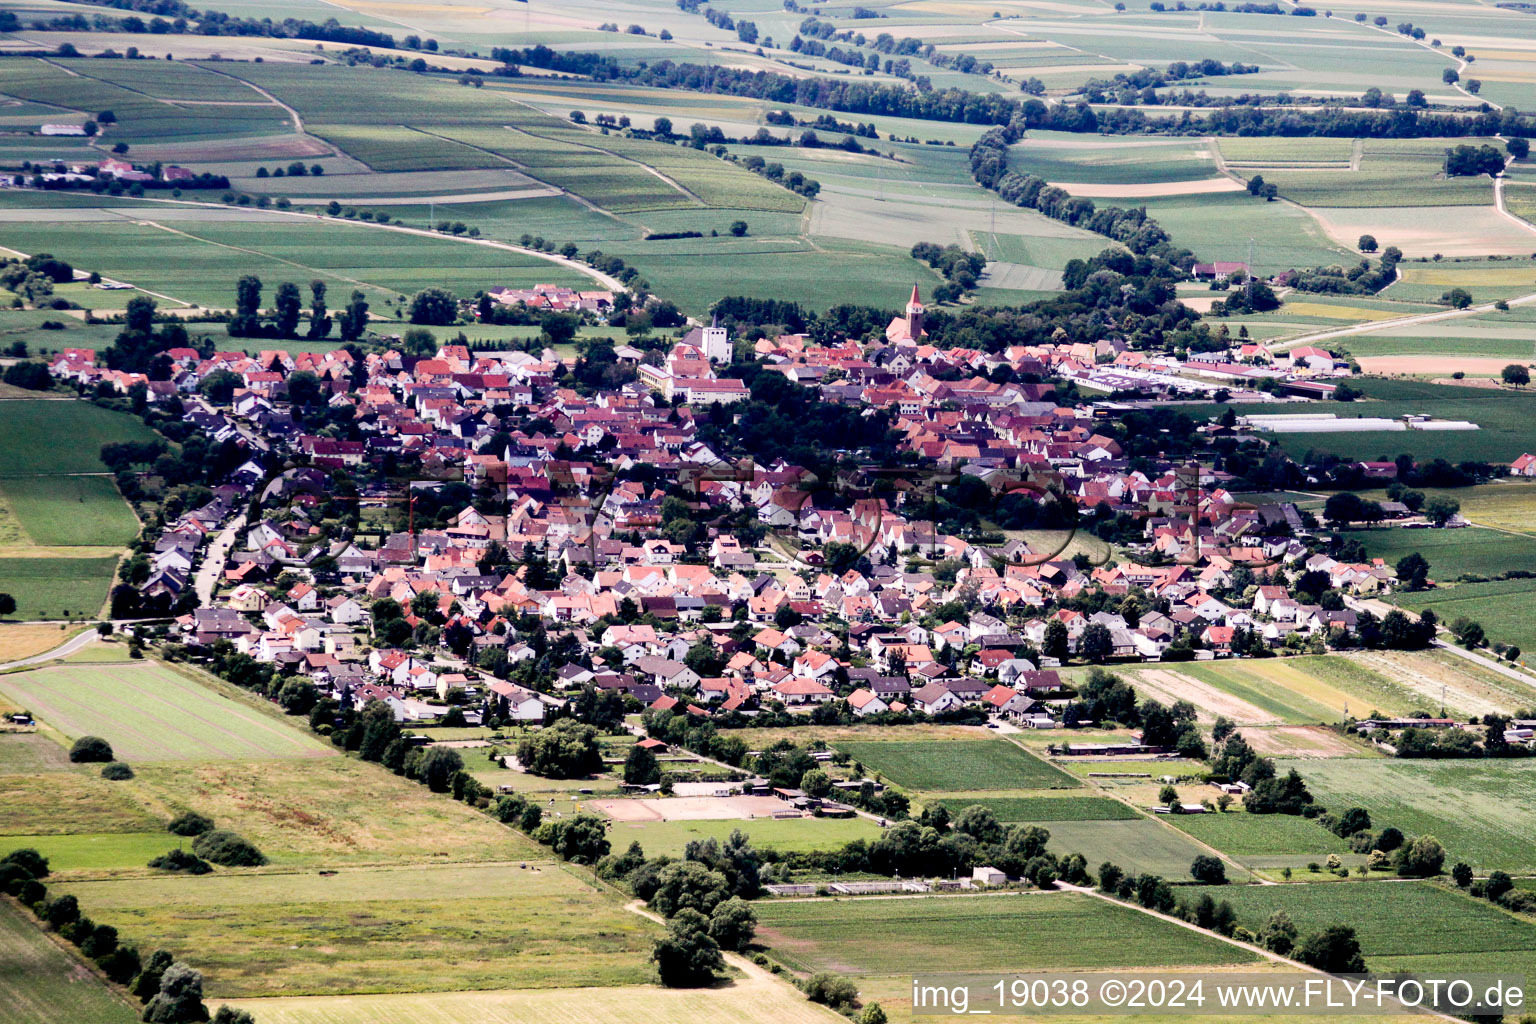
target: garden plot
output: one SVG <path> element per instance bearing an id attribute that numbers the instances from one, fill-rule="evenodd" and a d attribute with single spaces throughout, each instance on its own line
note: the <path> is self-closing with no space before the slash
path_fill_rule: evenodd
<path id="1" fill-rule="evenodd" d="M 628 799 L 591 801 L 589 806 L 617 821 L 630 822 L 696 820 L 713 820 L 771 818 L 776 814 L 795 810 L 790 804 L 776 797 L 738 796 L 725 797 L 675 797 L 656 799 Z"/>
<path id="2" fill-rule="evenodd" d="M 1225 692 L 1210 684 L 1176 671 L 1159 669 L 1140 669 L 1128 674 L 1133 685 L 1140 691 L 1164 704 L 1187 701 L 1196 707 L 1197 720 L 1207 724 L 1215 721 L 1217 717 L 1225 717 L 1240 724 L 1253 724 L 1275 722 L 1276 716 L 1249 702 Z"/>

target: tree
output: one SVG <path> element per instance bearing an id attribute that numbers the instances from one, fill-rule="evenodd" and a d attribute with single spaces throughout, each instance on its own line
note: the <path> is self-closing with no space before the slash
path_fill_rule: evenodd
<path id="1" fill-rule="evenodd" d="M 443 793 L 449 791 L 454 776 L 464 768 L 462 758 L 456 750 L 435 745 L 427 749 L 422 758 L 419 769 L 419 777 L 432 792 Z"/>
<path id="2" fill-rule="evenodd" d="M 1378 247 L 1377 239 L 1372 234 L 1362 234 L 1358 240 L 1357 246 L 1360 251 L 1364 253 L 1373 253 L 1377 251 Z"/>
<path id="3" fill-rule="evenodd" d="M 1442 526 L 1461 511 L 1458 499 L 1437 495 L 1426 500 L 1423 511 L 1426 518 L 1437 526 Z"/>
<path id="4" fill-rule="evenodd" d="M 1113 638 L 1107 626 L 1102 623 L 1092 623 L 1085 628 L 1079 639 L 1079 654 L 1087 661 L 1093 663 L 1103 663 L 1109 659 L 1113 651 Z"/>
<path id="5" fill-rule="evenodd" d="M 1370 519 L 1380 520 L 1380 507 L 1374 502 L 1368 502 L 1352 492 L 1345 491 L 1332 494 L 1324 504 L 1324 517 L 1328 522 L 1338 525 L 1345 525 Z M 1375 506 L 1374 515 L 1371 506 Z"/>
<path id="6" fill-rule="evenodd" d="M 1517 388 L 1530 384 L 1530 375 L 1527 367 L 1520 364 L 1509 364 L 1502 369 L 1501 376 L 1504 382 Z"/>
<path id="7" fill-rule="evenodd" d="M 1399 560 L 1395 568 L 1400 587 L 1409 591 L 1421 591 L 1427 588 L 1430 565 L 1421 553 L 1414 552 Z"/>
<path id="8" fill-rule="evenodd" d="M 1429 877 L 1441 873 L 1445 856 L 1444 848 L 1434 836 L 1425 834 L 1417 837 L 1399 850 L 1396 865 L 1399 874 L 1405 877 Z"/>
<path id="9" fill-rule="evenodd" d="M 274 301 L 274 316 L 273 327 L 279 337 L 295 337 L 302 306 L 300 291 L 294 282 L 284 282 L 278 286 Z"/>
<path id="10" fill-rule="evenodd" d="M 1069 656 L 1069 639 L 1068 632 L 1064 624 L 1058 618 L 1051 618 L 1047 623 L 1044 633 L 1041 651 L 1044 656 L 1063 661 Z"/>
<path id="11" fill-rule="evenodd" d="M 159 990 L 162 977 L 165 972 L 173 963 L 172 954 L 165 950 L 157 950 L 143 967 L 130 988 L 130 992 L 146 1004 Z"/>
<path id="12" fill-rule="evenodd" d="M 646 898 L 649 906 L 664 917 L 671 918 L 684 909 L 692 909 L 704 914 L 712 913 L 715 908 L 730 896 L 729 882 L 723 873 L 711 869 L 703 863 L 689 860 L 670 863 L 661 868 L 655 879 L 655 888 Z"/>
<path id="13" fill-rule="evenodd" d="M 20 848 L 7 853 L 0 861 L 0 868 L 13 865 L 28 877 L 40 879 L 48 876 L 50 872 L 48 859 L 32 848 Z"/>
<path id="14" fill-rule="evenodd" d="M 1289 955 L 1295 945 L 1298 930 L 1285 910 L 1275 910 L 1256 938 L 1259 944 L 1268 950 L 1283 956 Z"/>
<path id="15" fill-rule="evenodd" d="M 210 1016 L 202 1000 L 202 977 L 200 972 L 181 962 L 173 962 L 164 972 L 160 979 L 159 990 L 147 1004 L 142 1019 L 149 1024 L 196 1024 L 209 1021 Z"/>
<path id="16" fill-rule="evenodd" d="M 709 934 L 722 949 L 740 952 L 745 950 L 754 938 L 757 921 L 754 910 L 746 901 L 734 897 L 717 905 L 711 913 L 709 923 Z"/>
<path id="17" fill-rule="evenodd" d="M 454 295 L 447 289 L 436 287 L 419 290 L 412 298 L 409 309 L 410 322 L 414 324 L 436 325 L 440 326 L 451 325 L 457 318 L 457 301 Z"/>
<path id="18" fill-rule="evenodd" d="M 568 719 L 561 719 L 554 724 L 520 741 L 517 750 L 517 758 L 527 772 L 549 778 L 563 779 L 584 777 L 601 770 L 601 754 L 596 739 L 596 731 L 593 727 Z"/>
<path id="19" fill-rule="evenodd" d="M 977 842 L 990 844 L 1002 841 L 1004 837 L 1004 830 L 991 809 L 979 804 L 974 804 L 963 809 L 953 824 L 954 831 L 973 837 Z"/>
<path id="20" fill-rule="evenodd" d="M 259 333 L 259 320 L 262 282 L 254 275 L 244 275 L 237 281 L 235 314 L 228 326 L 228 333 L 233 337 L 254 336 Z"/>
<path id="21" fill-rule="evenodd" d="M 1448 627 L 1451 632 L 1462 645 L 1468 648 L 1482 647 L 1486 641 L 1486 634 L 1481 624 L 1464 616 L 1460 616 L 1452 621 Z"/>
<path id="22" fill-rule="evenodd" d="M 673 125 L 669 118 L 663 117 L 658 117 L 654 119 L 653 128 L 653 132 L 663 137 L 672 135 Z"/>
<path id="23" fill-rule="evenodd" d="M 323 280 L 313 278 L 310 283 L 311 301 L 309 324 L 307 335 L 308 339 L 318 339 L 326 337 L 330 333 L 331 320 L 327 313 L 326 297 L 327 285 Z"/>
<path id="24" fill-rule="evenodd" d="M 661 773 L 654 754 L 647 748 L 637 743 L 630 748 L 624 764 L 624 781 L 631 785 L 648 785 L 659 781 Z"/>
<path id="25" fill-rule="evenodd" d="M 16 612 L 17 604 L 14 596 L 8 593 L 0 593 L 0 616 L 8 616 Z"/>
<path id="26" fill-rule="evenodd" d="M 831 792 L 833 782 L 826 772 L 819 769 L 814 769 L 804 773 L 801 779 L 800 788 L 809 796 L 817 798 L 823 798 Z"/>
<path id="27" fill-rule="evenodd" d="M 1469 307 L 1472 301 L 1472 296 L 1464 289 L 1458 287 L 1447 290 L 1441 297 L 1440 301 L 1447 303 L 1456 309 L 1465 309 Z"/>
<path id="28" fill-rule="evenodd" d="M 354 290 L 351 294 L 347 308 L 339 317 L 339 334 L 343 342 L 355 341 L 363 335 L 368 321 L 368 304 L 362 291 Z"/>
<path id="29" fill-rule="evenodd" d="M 729 229 L 732 236 L 737 237 L 745 237 L 748 233 L 748 223 L 742 220 L 737 220 L 732 222 Z"/>
<path id="30" fill-rule="evenodd" d="M 319 695 L 315 686 L 307 680 L 294 678 L 284 684 L 277 696 L 278 702 L 288 715 L 308 715 L 318 701 Z"/>
<path id="31" fill-rule="evenodd" d="M 1296 959 L 1307 965 L 1332 974 L 1364 973 L 1366 969 L 1355 930 L 1350 926 L 1334 925 L 1308 935 L 1301 943 L 1296 953 Z"/>
<path id="32" fill-rule="evenodd" d="M 667 934 L 656 942 L 652 955 L 663 985 L 676 988 L 699 987 L 710 984 L 714 979 L 715 972 L 724 970 L 725 962 L 718 944 L 709 934 L 709 921 L 697 910 L 685 909 L 669 922 Z"/>
<path id="33" fill-rule="evenodd" d="M 1227 881 L 1224 864 L 1219 858 L 1212 855 L 1203 854 L 1194 858 L 1191 864 L 1190 871 L 1191 876 L 1199 883 L 1211 885 L 1224 885 Z"/>
<path id="34" fill-rule="evenodd" d="M 1474 877 L 1473 869 L 1464 862 L 1458 862 L 1451 870 L 1451 878 L 1459 888 L 1466 888 L 1470 886 Z"/>
<path id="35" fill-rule="evenodd" d="M 72 762 L 79 763 L 111 762 L 115 760 L 111 746 L 107 741 L 99 737 L 91 736 L 84 736 L 77 740 L 70 749 L 69 757 Z"/>
<path id="36" fill-rule="evenodd" d="M 226 1005 L 219 1008 L 212 1018 L 212 1024 L 255 1024 L 255 1019 L 249 1011 L 235 1009 Z"/>

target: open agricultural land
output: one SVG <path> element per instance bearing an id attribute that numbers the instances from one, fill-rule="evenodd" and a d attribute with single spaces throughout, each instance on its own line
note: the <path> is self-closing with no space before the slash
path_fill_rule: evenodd
<path id="1" fill-rule="evenodd" d="M 24 619 L 93 619 L 104 605 L 121 551 L 136 537 L 140 525 L 97 456 L 104 442 L 150 439 L 154 435 L 137 420 L 80 401 L 12 398 L 0 402 L 0 487 L 0 590 L 17 597 L 17 617 Z M 70 438 L 69 444 L 58 444 L 58 438 Z"/>
<path id="2" fill-rule="evenodd" d="M 39 851 L 56 926 L 71 896 L 99 930 L 44 925 L 16 868 L 0 866 L 0 1018 L 20 1024 L 127 1024 L 143 1005 L 88 955 L 107 936 L 197 968 L 206 1000 L 267 1024 L 909 1021 L 913 971 L 1292 971 L 1243 942 L 1283 909 L 1305 935 L 1347 924 L 1372 971 L 1536 969 L 1536 920 L 1525 903 L 1480 898 L 1494 870 L 1530 890 L 1533 759 L 1500 755 L 1530 741 L 1536 682 L 1507 643 L 1536 651 L 1536 500 L 1506 468 L 1536 467 L 1536 255 L 1536 19 L 1523 4 L 1238 5 L 1018 0 L 413 2 L 17 0 L 0 13 L 0 588 L 0 666 L 75 639 L 70 655 L 0 673 L 0 852 Z M 1333 529 L 1323 509 L 1344 486 L 1378 502 L 1402 455 L 1404 483 L 1460 504 L 1466 527 Z M 1396 607 L 1479 621 L 1496 646 L 1466 658 L 1420 634 L 1329 628 Z M 1085 511 L 1063 549 L 1036 503 L 989 510 L 994 485 L 1050 468 Z M 148 865 L 197 846 L 170 824 L 195 813 L 261 852 L 195 876 Z M 1275 413 L 1471 421 L 1478 430 L 1262 430 Z M 1186 532 L 1175 482 L 1186 469 L 1265 508 L 1213 506 Z M 1370 852 L 1386 826 L 1445 855 L 1421 881 Z M 159 439 L 167 449 L 113 474 L 102 445 Z M 1246 931 L 1201 927 L 1192 901 L 1208 894 Z M 1440 757 L 1393 757 L 1427 715 Z M 1409 591 L 1391 570 L 1412 553 L 1428 560 L 1430 588 Z M 807 562 L 789 565 L 763 532 L 798 528 Z M 87 736 L 110 743 L 113 767 L 70 757 Z M 900 476 L 944 476 L 925 508 Z M 1335 833 L 1349 808 L 1370 812 L 1369 836 Z M 826 484 L 809 507 L 785 504 L 809 475 Z M 1135 877 L 1113 894 L 1095 888 L 1108 863 Z"/>

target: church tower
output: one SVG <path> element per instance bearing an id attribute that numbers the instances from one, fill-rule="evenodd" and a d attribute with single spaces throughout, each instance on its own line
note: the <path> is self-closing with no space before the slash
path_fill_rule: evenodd
<path id="1" fill-rule="evenodd" d="M 727 364 L 731 362 L 732 349 L 727 330 L 718 326 L 718 317 L 715 317 L 710 326 L 703 328 L 703 341 L 704 355 L 709 362 Z"/>
<path id="2" fill-rule="evenodd" d="M 906 306 L 906 314 L 909 336 L 914 339 L 921 338 L 924 334 L 924 307 L 919 297 L 918 285 L 914 283 L 910 299 Z"/>

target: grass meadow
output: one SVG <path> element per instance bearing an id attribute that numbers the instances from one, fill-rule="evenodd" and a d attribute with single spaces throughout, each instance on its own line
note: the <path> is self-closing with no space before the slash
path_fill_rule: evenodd
<path id="1" fill-rule="evenodd" d="M 323 874 L 247 874 L 221 871 L 201 878 L 165 877 L 69 882 L 58 887 L 75 895 L 97 923 L 110 923 L 148 948 L 165 948 L 196 963 L 205 976 L 205 991 L 214 997 L 626 985 L 649 981 L 651 969 L 645 956 L 659 928 L 647 919 L 628 912 L 610 894 L 556 863 L 522 863 L 344 870 Z"/>
<path id="2" fill-rule="evenodd" d="M 54 875 L 65 873 L 93 873 L 146 868 L 149 860 L 179 847 L 190 849 L 190 840 L 160 830 L 147 832 L 17 836 L 0 837 L 0 852 L 22 848 L 34 848 L 48 858 L 50 870 Z"/>
<path id="3" fill-rule="evenodd" d="M 946 742 L 902 741 L 850 742 L 838 740 L 837 745 L 871 772 L 877 772 L 903 788 L 930 792 L 1076 788 L 1079 784 L 1072 777 L 1009 741 L 994 739 Z"/>
<path id="4" fill-rule="evenodd" d="M 252 701 L 224 697 L 154 661 L 117 665 L 74 665 L 46 668 L 2 677 L 0 689 L 70 739 L 93 734 L 109 740 L 118 758 L 132 762 L 196 759 L 251 759 L 271 757 L 328 757 L 335 751 Z"/>
<path id="5" fill-rule="evenodd" d="M 5 774 L 0 789 L 0 837 L 12 835 L 21 836 L 150 832 L 163 829 L 170 816 L 153 815 L 136 797 L 138 790 L 129 783 L 107 781 L 90 769 L 67 771 L 46 770 L 28 774 Z M 8 845 L 6 840 L 0 839 L 0 846 Z"/>
<path id="6" fill-rule="evenodd" d="M 759 941 L 770 947 L 773 956 L 797 971 L 833 970 L 854 975 L 911 974 L 913 969 L 943 963 L 946 969 L 978 972 L 1015 970 L 1024 963 L 1037 970 L 1232 964 L 1253 961 L 1255 955 L 1211 938 L 1087 895 L 1029 893 L 912 899 L 857 899 L 805 902 L 765 902 L 759 906 Z"/>
<path id="7" fill-rule="evenodd" d="M 131 1024 L 139 1020 L 139 1009 L 122 998 L 49 937 L 27 913 L 7 899 L 0 899 L 0 1001 L 6 1020 L 15 1024 Z"/>
<path id="8" fill-rule="evenodd" d="M 1530 841 L 1530 822 L 1536 810 L 1536 762 L 1525 760 L 1430 761 L 1389 759 L 1363 760 L 1349 759 L 1321 761 L 1277 761 L 1280 772 L 1296 767 L 1317 801 L 1334 810 L 1360 806 L 1370 811 L 1375 828 L 1394 825 L 1408 835 L 1434 834 L 1446 848 L 1448 864 L 1463 860 L 1481 872 L 1496 869 L 1524 873 L 1536 870 L 1536 848 Z"/>

